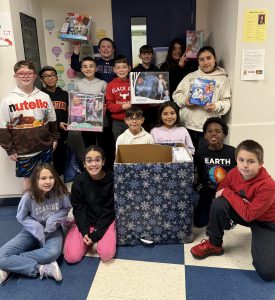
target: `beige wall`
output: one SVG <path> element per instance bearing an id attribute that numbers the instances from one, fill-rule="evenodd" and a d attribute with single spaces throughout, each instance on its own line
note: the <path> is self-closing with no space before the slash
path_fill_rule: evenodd
<path id="1" fill-rule="evenodd" d="M 41 3 L 35 0 L 27 0 L 23 1 L 19 0 L 1 0 L 0 5 L 0 10 L 11 13 L 12 22 L 14 37 L 14 46 L 10 47 L 0 47 L 0 66 L 1 64 L 0 73 L 1 78 L 0 85 L 0 98 L 2 97 L 12 90 L 15 85 L 15 82 L 13 76 L 13 67 L 17 60 L 25 59 L 24 52 L 23 42 L 22 38 L 19 12 L 23 12 L 35 18 L 36 18 L 39 47 L 41 64 L 45 64 L 46 60 L 46 53 L 43 26 Z M 2 183 L 0 187 L 0 196 L 12 196 L 21 194 L 22 190 L 22 180 L 15 177 L 15 163 L 9 159 L 5 151 L 1 147 L 0 154 L 1 167 L 0 170 L 0 182 Z"/>
<path id="2" fill-rule="evenodd" d="M 15 165 L 12 161 L 8 159 L 6 152 L 0 146 L 0 183 L 1 181 L 0 190 L 0 196 L 5 195 L 12 195 L 20 193 L 22 189 L 21 181 L 15 178 Z M 14 85 L 13 74 L 13 67 L 16 60 L 16 47 L 14 43 L 11 47 L 0 47 L 0 98 L 6 94 L 13 89 Z M 0 5 L 0 12 L 8 12 L 10 15 L 10 9 L 9 0 L 1 0 Z"/>
<path id="3" fill-rule="evenodd" d="M 228 73 L 233 87 L 232 106 L 229 117 L 229 123 L 230 129 L 227 143 L 235 146 L 243 140 L 248 139 L 253 139 L 261 143 L 265 150 L 265 166 L 273 177 L 275 177 L 275 161 L 274 157 L 275 149 L 275 111 L 274 107 L 275 93 L 273 80 L 274 64 L 269 62 L 273 62 L 273 58 L 275 51 L 275 38 L 271 29 L 275 27 L 275 2 L 266 0 L 259 1 L 255 0 L 246 1 L 232 0 L 197 0 L 197 29 L 202 29 L 209 33 L 210 32 L 209 44 L 215 48 L 219 60 Z M 243 41 L 244 11 L 247 9 L 267 9 L 269 12 L 267 30 L 267 40 L 261 43 L 248 43 Z M 265 69 L 265 80 L 261 81 L 240 81 L 241 55 L 242 49 L 256 49 L 259 48 L 266 48 Z M 201 18 L 205 21 L 200 22 Z"/>
<path id="4" fill-rule="evenodd" d="M 44 31 L 47 53 L 47 64 L 54 66 L 58 63 L 63 65 L 64 69 L 63 73 L 59 75 L 59 79 L 65 84 L 64 88 L 67 89 L 69 84 L 74 84 L 74 78 L 68 78 L 67 73 L 70 68 L 69 61 L 65 59 L 64 53 L 72 52 L 72 44 L 68 41 L 62 41 L 57 38 L 57 33 L 61 28 L 64 22 L 67 12 L 82 13 L 89 14 L 92 18 L 92 28 L 91 32 L 93 37 L 92 44 L 97 45 L 99 40 L 104 36 L 96 34 L 104 29 L 106 37 L 113 38 L 112 23 L 111 0 L 103 0 L 99 1 L 91 0 L 90 1 L 84 0 L 73 1 L 59 0 L 48 0 L 46 1 L 42 1 L 43 20 L 51 19 L 55 22 L 55 27 L 51 35 L 45 27 Z M 57 58 L 52 52 L 52 47 L 57 46 L 62 49 L 62 53 Z"/>
<path id="5" fill-rule="evenodd" d="M 229 74 L 233 87 L 232 109 L 230 113 L 230 134 L 226 142 L 235 146 L 244 139 L 251 138 L 261 142 L 265 149 L 265 165 L 275 178 L 275 111 L 274 106 L 275 94 L 273 74 L 274 66 L 275 38 L 271 28 L 275 28 L 275 2 L 266 0 L 249 0 L 245 1 L 235 0 L 197 0 L 196 28 L 204 30 L 209 34 L 209 42 L 215 48 L 218 58 Z M 98 29 L 105 29 L 106 35 L 112 38 L 111 0 L 91 1 L 83 0 L 76 1 L 54 0 L 41 1 L 35 0 L 0 0 L 0 11 L 11 11 L 15 40 L 15 46 L 9 47 L 0 47 L 0 98 L 12 89 L 14 84 L 12 68 L 16 61 L 24 58 L 24 53 L 21 32 L 19 15 L 20 11 L 36 18 L 37 24 L 41 65 L 63 63 L 68 67 L 62 56 L 58 62 L 51 52 L 51 48 L 61 42 L 54 35 L 50 36 L 44 28 L 44 19 L 53 19 L 56 23 L 56 28 L 60 27 L 67 12 L 83 12 L 91 14 L 93 18 L 93 34 Z M 267 40 L 262 43 L 243 43 L 242 38 L 243 18 L 245 9 L 269 9 Z M 265 81 L 240 81 L 241 52 L 242 48 L 266 48 Z M 0 196 L 20 195 L 22 187 L 21 180 L 16 179 L 14 173 L 14 163 L 9 160 L 5 152 L 0 148 L 0 160 L 1 164 L 0 173 Z M 71 49 L 68 42 L 64 42 L 64 52 Z M 93 42 L 97 44 L 97 37 Z"/>

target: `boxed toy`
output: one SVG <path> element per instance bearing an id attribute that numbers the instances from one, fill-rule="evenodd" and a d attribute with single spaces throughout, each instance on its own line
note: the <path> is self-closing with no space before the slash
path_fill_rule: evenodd
<path id="1" fill-rule="evenodd" d="M 193 206 L 192 195 L 193 167 L 193 162 L 175 163 L 172 162 L 172 151 L 173 147 L 160 145 L 118 145 L 116 160 L 114 167 L 114 179 L 115 185 L 114 192 L 116 219 L 117 241 L 119 245 L 132 245 L 141 244 L 146 240 L 152 243 L 162 244 L 175 243 L 189 243 L 193 240 L 192 225 Z"/>
<path id="2" fill-rule="evenodd" d="M 71 91 L 73 92 L 69 92 L 69 117 L 67 130 L 87 131 L 91 131 L 102 132 L 103 130 L 103 116 L 104 98 L 104 94 L 90 94 L 75 92 Z"/>
<path id="3" fill-rule="evenodd" d="M 92 21 L 91 16 L 83 14 L 71 13 L 67 13 L 67 16 L 63 25 L 61 29 L 60 35 L 60 39 L 70 40 L 85 41 L 89 41 L 91 38 L 91 33 L 90 35 Z"/>
<path id="4" fill-rule="evenodd" d="M 204 44 L 204 35 L 203 31 L 192 31 L 188 30 L 187 32 L 186 30 L 186 57 L 189 58 L 197 58 L 198 52 L 200 49 Z"/>
<path id="5" fill-rule="evenodd" d="M 215 87 L 216 82 L 215 80 L 211 80 L 199 78 L 198 78 L 194 80 L 194 83 L 191 89 L 191 93 L 189 101 L 191 105 L 192 104 L 193 104 L 201 106 L 205 106 L 207 102 L 208 103 L 211 103 Z"/>
<path id="6" fill-rule="evenodd" d="M 132 104 L 144 104 L 157 103 L 159 104 L 166 101 L 170 101 L 169 88 L 169 72 L 131 72 L 130 74 L 131 96 L 131 100 Z"/>

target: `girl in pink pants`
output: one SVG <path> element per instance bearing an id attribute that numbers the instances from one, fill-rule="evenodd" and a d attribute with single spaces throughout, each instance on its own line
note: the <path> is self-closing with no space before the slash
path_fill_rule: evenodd
<path id="1" fill-rule="evenodd" d="M 115 256 L 116 248 L 116 240 L 114 202 L 113 186 L 114 182 L 112 172 L 106 172 L 103 168 L 105 161 L 104 151 L 98 146 L 91 146 L 86 149 L 84 165 L 85 171 L 80 174 L 75 178 L 72 186 L 71 201 L 73 208 L 73 213 L 76 223 L 72 225 L 65 239 L 64 248 L 64 258 L 69 263 L 75 263 L 80 261 L 86 253 L 88 247 L 93 243 L 97 243 L 97 252 L 103 261 L 107 261 Z"/>

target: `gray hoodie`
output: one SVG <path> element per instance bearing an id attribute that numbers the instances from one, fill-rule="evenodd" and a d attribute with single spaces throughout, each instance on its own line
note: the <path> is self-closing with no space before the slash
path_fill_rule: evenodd
<path id="1" fill-rule="evenodd" d="M 58 227 L 64 223 L 71 206 L 69 195 L 64 195 L 61 199 L 57 198 L 46 198 L 42 203 L 38 203 L 33 199 L 30 196 L 29 192 L 26 192 L 22 197 L 19 204 L 17 212 L 17 219 L 23 226 L 25 230 L 30 232 L 43 246 L 46 239 L 47 234 L 56 231 Z"/>

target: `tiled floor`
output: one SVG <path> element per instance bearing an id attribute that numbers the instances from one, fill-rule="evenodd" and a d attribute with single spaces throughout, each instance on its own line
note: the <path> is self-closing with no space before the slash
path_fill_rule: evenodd
<path id="1" fill-rule="evenodd" d="M 139 246 L 133 247 L 118 247 L 116 258 L 107 263 L 101 263 L 98 257 L 93 257 L 94 250 L 77 265 L 69 265 L 60 260 L 61 269 L 63 274 L 63 282 L 59 284 L 51 279 L 33 279 L 17 276 L 13 276 L 7 283 L 0 287 L 0 299 L 25 300 L 37 299 L 41 300 L 70 299 L 82 300 L 86 299 L 99 300 L 145 299 L 154 300 L 162 299 L 215 300 L 239 299 L 246 300 L 275 300 L 275 282 L 265 282 L 257 275 L 251 264 L 250 244 L 251 240 L 249 229 L 238 225 L 234 230 L 226 231 L 224 241 L 225 255 L 217 257 L 210 257 L 204 260 L 194 260 L 189 251 L 192 246 L 204 238 L 204 229 L 194 229 L 194 243 L 184 245 L 156 245 L 152 247 Z M 4 243 L 8 238 L 7 234 L 3 235 L 3 228 L 12 237 L 20 227 L 15 220 L 15 210 L 8 208 L 0 208 L 0 245 Z"/>

